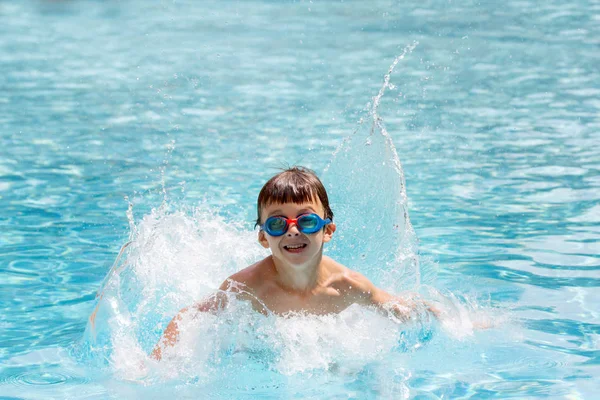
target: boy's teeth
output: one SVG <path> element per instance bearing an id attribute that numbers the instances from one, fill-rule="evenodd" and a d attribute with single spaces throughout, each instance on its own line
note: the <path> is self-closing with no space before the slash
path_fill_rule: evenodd
<path id="1" fill-rule="evenodd" d="M 291 249 L 296 249 L 301 248 L 305 246 L 304 244 L 299 244 L 301 245 L 289 245 L 285 246 L 286 248 Z"/>

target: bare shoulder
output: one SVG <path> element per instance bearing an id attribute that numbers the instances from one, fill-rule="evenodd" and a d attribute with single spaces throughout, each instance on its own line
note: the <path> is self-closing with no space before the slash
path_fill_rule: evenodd
<path id="1" fill-rule="evenodd" d="M 240 284 L 246 289 L 254 289 L 267 279 L 270 271 L 272 262 L 269 256 L 266 258 L 239 271 L 227 278 L 220 286 L 220 290 L 237 292 L 241 289 Z"/>
<path id="2" fill-rule="evenodd" d="M 322 262 L 324 263 L 327 268 L 333 272 L 342 272 L 351 271 L 351 270 L 342 264 L 327 256 L 323 256 L 322 258 Z"/>
<path id="3" fill-rule="evenodd" d="M 351 278 L 363 281 L 370 282 L 367 277 L 360 273 L 356 271 L 351 269 L 327 256 L 323 256 L 323 260 L 325 263 L 328 269 L 331 273 L 341 273 L 346 275 Z"/>
<path id="4" fill-rule="evenodd" d="M 272 272 L 274 267 L 270 256 L 244 269 L 237 272 L 229 277 L 221 284 L 219 293 L 222 297 L 227 298 L 226 292 L 234 293 L 238 299 L 242 300 L 251 301 L 253 309 L 266 315 L 267 310 L 259 299 L 266 283 L 273 281 Z"/>
<path id="5" fill-rule="evenodd" d="M 333 275 L 342 275 L 344 280 L 357 289 L 361 289 L 363 293 L 369 293 L 370 304 L 384 304 L 394 299 L 394 297 L 371 282 L 366 276 L 335 261 L 328 257 L 326 261 L 324 256 L 324 261 L 326 262 L 329 269 Z"/>

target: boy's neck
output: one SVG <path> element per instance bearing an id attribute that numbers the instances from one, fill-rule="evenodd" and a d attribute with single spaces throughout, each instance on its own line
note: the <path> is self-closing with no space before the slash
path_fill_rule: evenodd
<path id="1" fill-rule="evenodd" d="M 318 284 L 319 280 L 323 280 L 322 273 L 322 254 L 318 254 L 320 255 L 314 260 L 304 265 L 289 265 L 271 256 L 278 280 L 280 285 L 289 290 L 300 292 L 308 292 L 315 288 Z"/>

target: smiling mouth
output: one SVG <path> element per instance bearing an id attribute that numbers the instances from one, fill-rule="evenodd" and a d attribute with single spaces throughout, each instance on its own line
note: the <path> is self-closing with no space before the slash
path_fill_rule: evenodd
<path id="1" fill-rule="evenodd" d="M 304 250 L 307 246 L 307 244 L 297 244 L 293 245 L 289 245 L 283 246 L 284 249 L 289 252 L 294 253 L 298 253 Z"/>

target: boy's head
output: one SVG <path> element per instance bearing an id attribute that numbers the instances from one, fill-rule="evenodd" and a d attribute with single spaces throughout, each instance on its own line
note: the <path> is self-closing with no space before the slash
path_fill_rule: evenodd
<path id="1" fill-rule="evenodd" d="M 264 185 L 259 194 L 257 202 L 257 216 L 256 226 L 260 225 L 264 222 L 261 215 L 262 209 L 272 204 L 280 204 L 291 203 L 300 204 L 318 200 L 323 207 L 324 213 L 324 218 L 333 220 L 333 213 L 329 205 L 328 197 L 325 188 L 320 180 L 313 171 L 307 168 L 295 166 L 287 169 L 274 176 Z"/>

